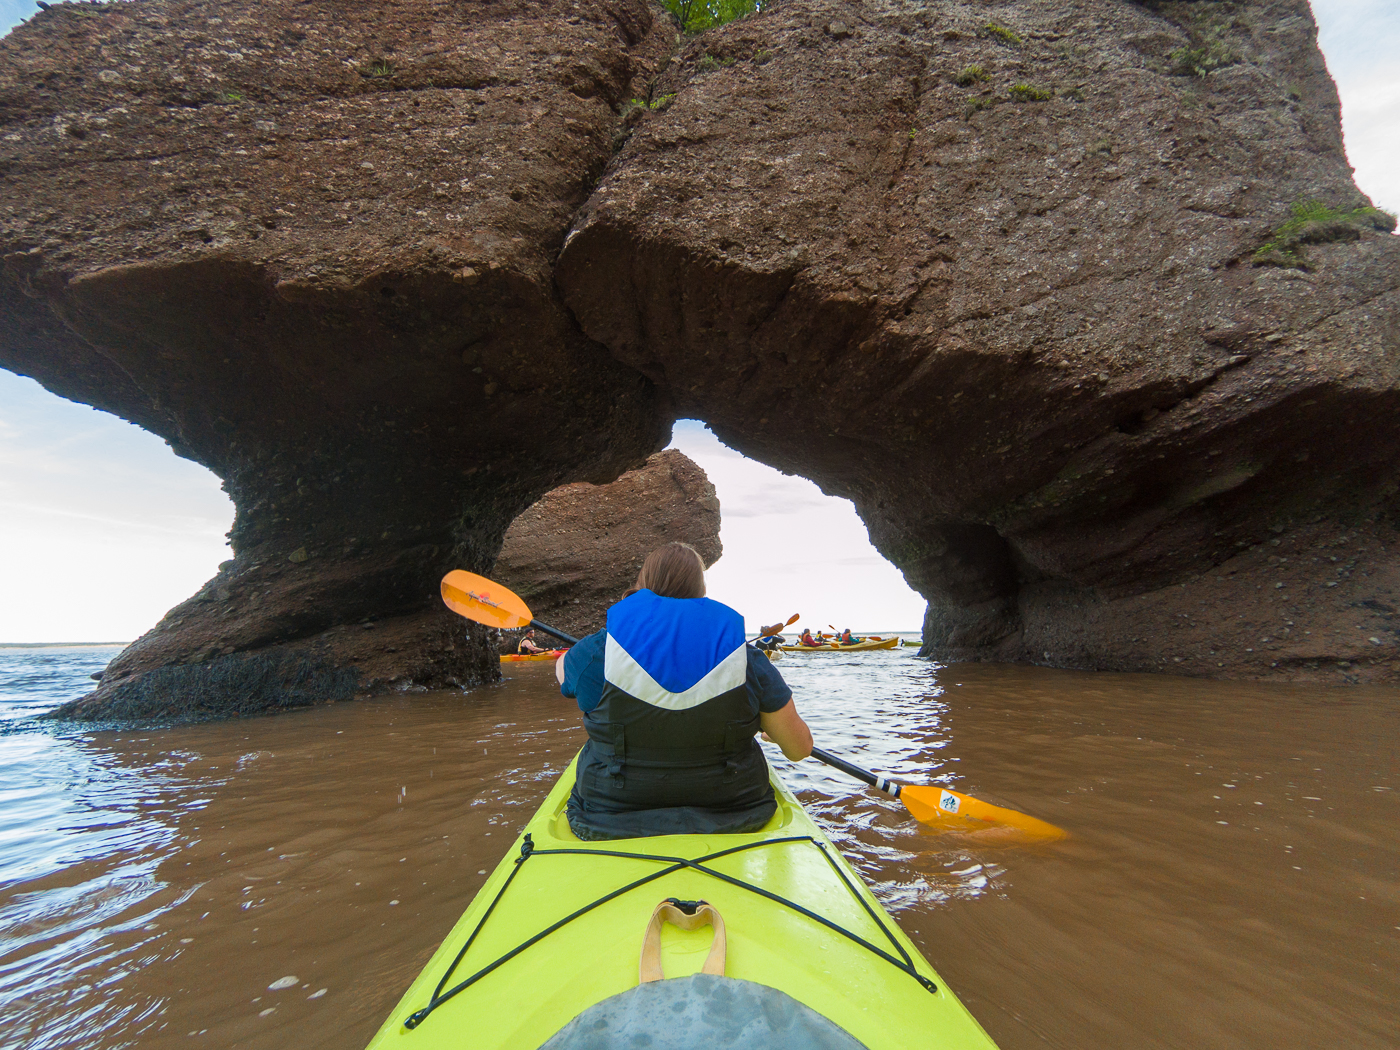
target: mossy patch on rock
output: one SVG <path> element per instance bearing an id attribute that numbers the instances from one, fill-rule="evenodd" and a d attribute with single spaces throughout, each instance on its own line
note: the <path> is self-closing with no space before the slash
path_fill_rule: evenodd
<path id="1" fill-rule="evenodd" d="M 1304 245 L 1358 240 L 1366 228 L 1388 233 L 1394 231 L 1397 221 L 1395 216 L 1378 208 L 1365 206 L 1346 211 L 1333 209 L 1323 201 L 1298 201 L 1291 207 L 1292 217 L 1276 228 L 1270 240 L 1256 250 L 1253 256 L 1253 265 L 1305 269 L 1307 265 L 1303 250 Z"/>
<path id="2" fill-rule="evenodd" d="M 958 71 L 954 78 L 956 84 L 963 87 L 969 87 L 977 83 L 990 79 L 989 75 L 981 65 L 973 64 L 965 67 Z"/>
<path id="3" fill-rule="evenodd" d="M 1018 47 L 1023 43 L 1022 38 L 1012 30 L 993 22 L 987 24 L 984 28 L 987 33 L 999 41 L 1009 46 Z"/>
<path id="4" fill-rule="evenodd" d="M 1053 96 L 1051 91 L 1031 84 L 1019 83 L 1012 86 L 1008 93 L 1013 102 L 1038 102 L 1050 100 Z"/>

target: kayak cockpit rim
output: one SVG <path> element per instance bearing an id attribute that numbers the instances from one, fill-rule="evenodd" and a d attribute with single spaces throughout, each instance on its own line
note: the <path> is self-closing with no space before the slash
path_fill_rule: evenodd
<path id="1" fill-rule="evenodd" d="M 525 835 L 510 873 L 438 983 L 427 1005 L 406 1017 L 402 1027 L 413 1031 L 437 1008 L 524 951 L 576 919 L 622 895 L 678 871 L 690 869 L 754 893 L 794 911 L 842 935 L 916 980 L 927 992 L 938 994 L 937 983 L 917 971 L 912 957 L 830 854 L 827 844 L 809 835 L 759 839 L 694 858 L 610 850 L 573 848 L 536 849 L 530 834 Z M 532 856 L 579 855 L 662 862 L 666 867 L 617 888 L 578 909 L 522 942 L 450 989 L 443 990 L 522 867 Z M 745 851 L 784 844 L 805 842 L 815 846 L 846 888 L 898 952 L 898 958 L 855 933 L 797 903 L 751 883 L 705 866 L 711 861 Z"/>

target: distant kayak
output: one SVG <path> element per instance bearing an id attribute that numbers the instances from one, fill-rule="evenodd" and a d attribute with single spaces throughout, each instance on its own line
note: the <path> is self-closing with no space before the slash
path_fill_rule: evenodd
<path id="1" fill-rule="evenodd" d="M 568 650 L 562 649 L 557 649 L 534 654 L 525 654 L 517 653 L 500 655 L 501 663 L 514 662 L 545 661 L 554 661 Z"/>
<path id="2" fill-rule="evenodd" d="M 850 652 L 899 648 L 900 644 L 900 637 L 896 636 L 877 640 L 872 639 L 849 645 L 843 645 L 833 642 L 817 646 L 791 645 L 779 646 L 783 651 L 794 652 Z"/>
<path id="3" fill-rule="evenodd" d="M 586 1050 L 638 1047 L 665 1050 L 758 1050 L 780 1047 L 807 1050 L 996 1050 L 995 1046 L 786 787 L 774 777 L 778 809 L 767 825 L 753 833 L 676 835 L 591 842 L 575 838 L 564 814 L 576 771 L 570 765 L 370 1044 L 370 1050 Z M 401 980 L 398 969 L 380 980 Z"/>

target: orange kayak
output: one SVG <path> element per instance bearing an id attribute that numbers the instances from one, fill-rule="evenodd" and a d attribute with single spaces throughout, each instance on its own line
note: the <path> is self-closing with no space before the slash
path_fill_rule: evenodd
<path id="1" fill-rule="evenodd" d="M 499 660 L 503 663 L 513 662 L 552 661 L 557 660 L 567 649 L 557 649 L 534 654 L 525 654 L 517 653 L 501 655 Z"/>

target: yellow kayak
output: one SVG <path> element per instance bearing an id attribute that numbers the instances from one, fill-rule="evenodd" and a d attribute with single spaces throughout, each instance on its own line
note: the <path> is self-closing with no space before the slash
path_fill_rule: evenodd
<path id="1" fill-rule="evenodd" d="M 834 642 L 819 646 L 787 645 L 778 647 L 784 651 L 793 652 L 850 652 L 891 649 L 900 647 L 900 641 L 899 636 L 876 640 L 868 640 L 850 645 L 841 645 Z"/>
<path id="2" fill-rule="evenodd" d="M 372 1050 L 573 1050 L 646 1046 L 653 1050 L 735 1050 L 778 1046 L 820 1050 L 996 1050 L 994 1044 L 776 776 L 778 810 L 767 826 L 753 833 L 664 836 L 585 843 L 571 833 L 564 810 L 576 775 L 571 764 L 369 1045 Z"/>
<path id="3" fill-rule="evenodd" d="M 516 662 L 545 661 L 553 661 L 568 650 L 559 649 L 533 654 L 525 654 L 517 653 L 500 655 L 501 663 Z"/>

